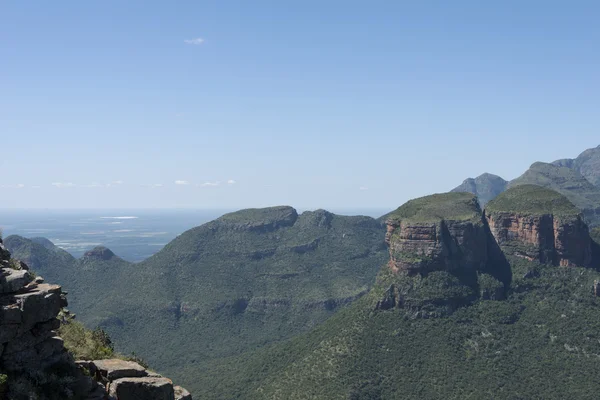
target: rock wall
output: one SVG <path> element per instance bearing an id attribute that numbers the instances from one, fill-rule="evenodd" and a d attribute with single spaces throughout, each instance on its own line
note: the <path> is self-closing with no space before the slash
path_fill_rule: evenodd
<path id="1" fill-rule="evenodd" d="M 56 317 L 62 307 L 66 306 L 67 302 L 60 286 L 43 283 L 43 279 L 35 278 L 24 263 L 11 260 L 9 255 L 0 241 L 0 312 L 0 369 L 4 372 L 17 373 L 26 369 L 36 368 L 41 369 L 65 360 L 68 356 L 60 338 L 55 333 L 59 326 L 59 321 Z"/>
<path id="2" fill-rule="evenodd" d="M 410 273 L 428 273 L 434 271 L 449 271 L 459 268 L 478 270 L 487 264 L 487 239 L 485 226 L 483 221 L 451 221 L 441 220 L 434 222 L 413 222 L 401 221 L 387 221 L 386 242 L 389 246 L 390 256 L 389 266 L 394 272 L 403 271 Z"/>
<path id="3" fill-rule="evenodd" d="M 560 217 L 549 214 L 537 215 L 521 215 L 513 213 L 486 213 L 486 217 L 492 233 L 501 247 L 506 251 L 531 261 L 535 260 L 544 263 L 563 266 L 582 266 L 589 267 L 592 263 L 592 243 L 587 225 L 580 216 Z"/>

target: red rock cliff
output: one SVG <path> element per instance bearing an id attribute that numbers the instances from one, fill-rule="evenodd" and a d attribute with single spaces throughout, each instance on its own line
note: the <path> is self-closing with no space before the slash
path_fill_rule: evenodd
<path id="1" fill-rule="evenodd" d="M 508 253 L 544 263 L 549 263 L 562 266 L 591 266 L 592 260 L 592 243 L 587 226 L 580 216 L 569 216 L 561 217 L 550 214 L 536 215 L 521 215 L 517 213 L 499 212 L 486 213 L 486 217 L 492 233 L 501 247 Z"/>

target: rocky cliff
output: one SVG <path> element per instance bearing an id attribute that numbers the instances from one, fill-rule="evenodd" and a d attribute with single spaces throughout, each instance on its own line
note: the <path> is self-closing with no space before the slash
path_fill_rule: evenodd
<path id="1" fill-rule="evenodd" d="M 409 201 L 388 216 L 386 242 L 389 247 L 390 258 L 387 269 L 379 276 L 377 284 L 381 292 L 375 309 L 405 308 L 416 317 L 429 317 L 443 315 L 453 311 L 456 307 L 466 304 L 480 297 L 494 299 L 503 298 L 505 288 L 510 280 L 508 265 L 497 257 L 496 246 L 475 196 L 469 193 L 456 192 L 429 196 Z"/>
<path id="2" fill-rule="evenodd" d="M 492 233 L 499 244 L 507 254 L 522 257 L 531 260 L 563 266 L 592 266 L 592 242 L 588 228 L 579 211 L 566 197 L 554 191 L 533 185 L 524 185 L 514 187 L 503 193 L 486 206 L 485 214 Z"/>
<path id="3" fill-rule="evenodd" d="M 440 195 L 434 195 L 409 201 L 397 210 L 388 218 L 386 238 L 390 253 L 390 268 L 396 272 L 401 270 L 410 273 L 426 273 L 436 271 L 449 271 L 461 268 L 476 270 L 485 265 L 487 261 L 487 245 L 485 227 L 480 209 L 474 196 L 467 193 L 449 193 Z"/>
<path id="4" fill-rule="evenodd" d="M 59 285 L 45 283 L 43 279 L 30 272 L 26 264 L 12 258 L 0 239 L 0 399 L 95 399 L 130 400 L 137 399 L 160 400 L 191 400 L 189 393 L 181 388 L 173 386 L 171 381 L 156 374 L 151 373 L 134 363 L 129 363 L 125 369 L 121 360 L 105 361 L 94 361 L 95 370 L 102 371 L 98 364 L 121 367 L 120 376 L 110 379 L 100 372 L 96 376 L 84 368 L 88 363 L 75 362 L 57 331 L 62 321 L 57 318 L 67 303 L 66 297 Z M 133 374 L 129 371 L 133 367 Z"/>

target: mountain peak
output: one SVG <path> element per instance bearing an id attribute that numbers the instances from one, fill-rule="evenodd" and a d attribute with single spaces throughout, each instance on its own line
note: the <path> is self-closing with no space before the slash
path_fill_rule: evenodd
<path id="1" fill-rule="evenodd" d="M 254 208 L 246 209 L 226 214 L 215 220 L 224 226 L 238 230 L 251 230 L 268 231 L 275 230 L 282 227 L 291 226 L 295 223 L 298 217 L 298 213 L 293 207 L 287 206 L 276 206 L 264 208 Z"/>
<path id="2" fill-rule="evenodd" d="M 451 192 L 466 192 L 471 193 L 477 196 L 478 200 L 482 207 L 493 198 L 506 189 L 508 182 L 499 176 L 489 173 L 484 173 L 475 178 L 468 178 L 459 186 L 451 190 Z"/>
<path id="3" fill-rule="evenodd" d="M 54 243 L 48 239 L 44 237 L 34 237 L 30 239 L 31 241 L 40 245 L 44 247 L 49 250 L 54 250 L 56 247 Z"/>
<path id="4" fill-rule="evenodd" d="M 103 246 L 98 246 L 84 253 L 83 258 L 86 259 L 102 260 L 107 261 L 117 257 L 111 250 Z"/>

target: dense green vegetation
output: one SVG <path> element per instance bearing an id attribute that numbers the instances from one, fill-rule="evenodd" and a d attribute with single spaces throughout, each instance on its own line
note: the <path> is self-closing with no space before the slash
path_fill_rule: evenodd
<path id="1" fill-rule="evenodd" d="M 452 190 L 452 192 L 468 192 L 476 195 L 481 206 L 483 207 L 491 200 L 506 189 L 508 182 L 499 176 L 487 173 L 485 173 L 475 178 L 468 178 L 460 185 Z"/>
<path id="2" fill-rule="evenodd" d="M 600 223 L 600 187 L 595 186 L 586 179 L 576 170 L 551 164 L 536 162 L 521 176 L 510 182 L 509 187 L 527 184 L 531 184 L 545 187 L 557 191 L 565 196 L 576 206 L 580 209 L 591 224 L 595 225 Z"/>
<path id="3" fill-rule="evenodd" d="M 481 300 L 444 318 L 414 319 L 404 310 L 373 311 L 378 295 L 375 291 L 343 310 L 311 332 L 282 343 L 229 360 L 219 360 L 202 370 L 200 397 L 210 399 L 226 398 L 287 399 L 321 398 L 332 399 L 389 399 L 404 398 L 437 399 L 489 398 L 504 399 L 532 399 L 595 398 L 598 390 L 595 377 L 600 373 L 600 366 L 597 361 L 600 356 L 600 302 L 591 292 L 592 282 L 600 277 L 597 271 L 583 268 L 561 268 L 532 263 L 516 258 L 510 260 L 513 267 L 514 278 L 507 300 L 499 301 Z"/>
<path id="4" fill-rule="evenodd" d="M 444 220 L 477 220 L 481 219 L 480 210 L 476 199 L 471 193 L 457 192 L 455 193 L 444 193 L 431 195 L 411 200 L 407 202 L 396 210 L 387 215 L 387 218 L 391 220 L 406 220 L 423 222 Z"/>
<path id="5" fill-rule="evenodd" d="M 63 261 L 55 256 L 56 248 L 15 237 L 7 238 L 6 244 L 16 257 L 26 260 L 45 259 L 45 271 L 41 273 L 49 281 L 61 283 L 68 293 L 69 307 L 88 328 L 102 327 L 113 338 L 116 350 L 125 353 L 136 352 L 160 372 L 179 382 L 193 392 L 199 389 L 199 372 L 214 359 L 233 356 L 311 329 L 330 317 L 336 310 L 366 293 L 374 281 L 377 271 L 387 260 L 388 254 L 384 241 L 385 227 L 373 218 L 339 216 L 320 210 L 299 215 L 290 206 L 262 210 L 246 210 L 228 215 L 184 233 L 151 258 L 139 264 L 128 263 L 115 256 L 105 260 L 106 251 L 101 249 L 79 260 Z"/>
<path id="6" fill-rule="evenodd" d="M 524 214 L 541 215 L 545 214 L 562 215 L 577 215 L 581 211 L 576 207 L 563 195 L 553 190 L 540 186 L 527 184 L 512 187 L 499 195 L 487 204 L 486 209 L 487 212 L 512 212 L 520 214 Z"/>
<path id="7" fill-rule="evenodd" d="M 83 324 L 73 319 L 62 323 L 58 332 L 60 336 L 64 341 L 65 348 L 72 354 L 75 359 L 80 360 L 95 360 L 111 358 L 114 356 L 114 350 L 112 342 L 108 334 L 99 328 L 92 330 L 85 328 Z"/>

